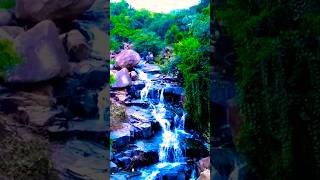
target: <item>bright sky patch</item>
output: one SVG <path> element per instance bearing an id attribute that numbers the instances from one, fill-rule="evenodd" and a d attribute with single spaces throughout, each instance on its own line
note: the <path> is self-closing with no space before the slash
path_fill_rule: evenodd
<path id="1" fill-rule="evenodd" d="M 156 0 L 126 0 L 126 2 L 134 8 L 138 10 L 142 9 L 146 9 L 153 12 L 164 13 L 168 13 L 173 10 L 180 9 L 186 9 L 199 3 L 201 1 L 199 0 L 160 0 L 162 1 Z M 119 2 L 122 0 L 111 0 L 111 2 Z"/>

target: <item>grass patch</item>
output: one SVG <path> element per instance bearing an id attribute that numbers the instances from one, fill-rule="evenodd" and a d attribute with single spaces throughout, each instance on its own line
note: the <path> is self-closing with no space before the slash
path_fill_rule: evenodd
<path id="1" fill-rule="evenodd" d="M 8 136 L 0 140 L 0 161 L 1 159 L 0 168 L 0 174 L 11 179 L 21 180 L 24 179 L 36 180 L 37 179 L 45 179 L 51 175 L 52 171 L 51 161 L 49 159 L 48 151 L 47 149 L 48 145 L 47 141 L 39 138 L 35 138 L 27 141 L 13 136 Z"/>
<path id="2" fill-rule="evenodd" d="M 113 130 L 119 129 L 122 128 L 122 123 L 127 122 L 127 118 L 128 118 L 126 110 L 126 107 L 122 105 L 118 104 L 112 103 L 110 107 L 110 129 Z"/>

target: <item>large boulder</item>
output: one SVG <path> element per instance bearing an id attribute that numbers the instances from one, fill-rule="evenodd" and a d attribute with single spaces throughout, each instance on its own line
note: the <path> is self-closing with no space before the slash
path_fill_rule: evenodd
<path id="1" fill-rule="evenodd" d="M 141 58 L 139 54 L 133 50 L 129 49 L 127 50 L 123 50 L 115 57 L 116 63 L 116 67 L 122 68 L 126 68 L 130 69 L 134 67 L 139 63 Z"/>
<path id="2" fill-rule="evenodd" d="M 51 1 L 45 0 L 16 0 L 16 11 L 15 11 L 17 19 L 19 19 L 34 22 L 39 22 L 46 19 L 55 20 L 72 20 L 80 15 L 90 8 L 93 4 L 95 0 L 49 0 Z"/>
<path id="3" fill-rule="evenodd" d="M 15 40 L 16 49 L 23 59 L 23 63 L 17 65 L 15 69 L 10 73 L 7 79 L 7 82 L 16 83 L 32 83 L 36 82 L 45 81 L 58 76 L 63 76 L 67 74 L 69 70 L 68 58 L 65 52 L 61 41 L 59 40 L 58 31 L 54 23 L 50 20 L 46 20 L 36 25 L 36 26 L 29 30 L 20 34 Z"/>
<path id="4" fill-rule="evenodd" d="M 124 68 L 119 71 L 118 71 L 115 73 L 116 81 L 112 86 L 112 88 L 124 88 L 130 86 L 132 82 L 131 78 L 129 74 L 129 72 L 127 68 Z"/>
<path id="5" fill-rule="evenodd" d="M 1 9 L 0 10 L 0 26 L 8 25 L 11 24 L 12 20 L 12 13 L 7 10 Z"/>

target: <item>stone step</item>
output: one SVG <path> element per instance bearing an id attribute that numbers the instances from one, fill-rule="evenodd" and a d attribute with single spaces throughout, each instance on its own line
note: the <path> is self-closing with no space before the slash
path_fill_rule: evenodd
<path id="1" fill-rule="evenodd" d="M 143 101 L 139 99 L 131 99 L 133 100 L 129 100 L 125 102 L 125 105 L 128 106 L 138 106 L 143 108 L 147 108 L 149 107 L 149 103 L 147 101 Z"/>
<path id="2" fill-rule="evenodd" d="M 109 152 L 106 147 L 101 145 L 86 141 L 74 140 L 64 143 L 52 143 L 50 146 L 51 152 L 51 157 L 53 164 L 53 168 L 58 171 L 61 179 L 91 179 L 104 180 L 108 175 L 107 166 L 107 162 Z"/>
<path id="3" fill-rule="evenodd" d="M 137 149 L 133 149 L 131 150 L 127 150 L 123 152 L 118 153 L 113 155 L 112 161 L 121 169 L 126 170 L 134 168 L 135 169 L 154 164 L 158 162 L 159 162 L 159 158 L 158 153 L 157 151 L 144 151 Z"/>
<path id="4" fill-rule="evenodd" d="M 58 124 L 48 127 L 48 131 L 50 139 L 51 140 L 66 140 L 74 138 L 88 140 L 99 143 L 104 144 L 106 143 L 107 133 L 108 124 L 104 121 L 94 120 L 81 120 L 77 121 L 68 121 L 66 125 Z"/>

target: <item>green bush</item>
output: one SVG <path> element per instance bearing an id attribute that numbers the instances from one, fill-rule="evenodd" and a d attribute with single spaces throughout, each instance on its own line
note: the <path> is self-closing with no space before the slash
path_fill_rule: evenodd
<path id="1" fill-rule="evenodd" d="M 12 42 L 7 40 L 1 40 L 0 43 L 0 79 L 2 76 L 2 78 L 6 75 L 7 71 L 14 67 L 16 64 L 21 63 L 21 59 L 17 54 L 14 48 L 14 46 Z"/>
<path id="2" fill-rule="evenodd" d="M 116 78 L 114 74 L 110 73 L 110 83 L 109 83 L 111 87 L 116 81 Z"/>

